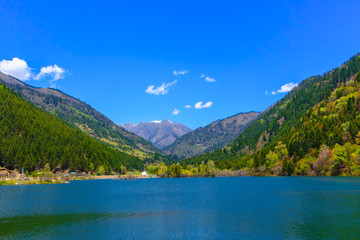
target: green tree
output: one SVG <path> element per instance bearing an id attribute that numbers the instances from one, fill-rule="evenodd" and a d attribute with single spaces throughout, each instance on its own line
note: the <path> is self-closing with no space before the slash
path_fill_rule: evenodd
<path id="1" fill-rule="evenodd" d="M 33 175 L 31 176 L 35 178 L 38 177 L 38 171 L 36 170 L 34 170 L 31 175 Z"/>
<path id="2" fill-rule="evenodd" d="M 100 165 L 97 170 L 97 174 L 100 175 L 104 175 L 106 172 L 106 170 L 104 166 Z"/>
<path id="3" fill-rule="evenodd" d="M 215 168 L 215 164 L 214 161 L 210 160 L 209 160 L 207 164 L 209 169 L 212 170 L 216 169 Z"/>
<path id="4" fill-rule="evenodd" d="M 340 175 L 342 170 L 345 166 L 345 164 L 347 161 L 347 156 L 346 149 L 342 146 L 338 144 L 336 144 L 333 150 L 334 157 L 334 161 L 331 167 L 331 174 L 335 176 Z"/>
<path id="5" fill-rule="evenodd" d="M 267 168 L 267 169 L 271 169 L 277 166 L 279 158 L 277 154 L 274 152 L 270 151 L 266 156 L 266 160 L 265 164 Z"/>
<path id="6" fill-rule="evenodd" d="M 125 166 L 121 165 L 120 168 L 120 173 L 122 174 L 126 174 L 127 172 L 127 170 Z"/>
<path id="7" fill-rule="evenodd" d="M 89 171 L 92 173 L 94 172 L 95 168 L 94 163 L 93 165 L 92 161 L 89 167 Z"/>
<path id="8" fill-rule="evenodd" d="M 276 145 L 275 150 L 279 155 L 281 160 L 282 160 L 286 157 L 288 157 L 288 151 L 286 145 L 287 144 L 284 144 L 280 141 L 279 140 L 277 147 Z"/>
<path id="9" fill-rule="evenodd" d="M 46 163 L 43 170 L 45 171 L 43 172 L 50 172 L 50 167 L 49 163 Z"/>

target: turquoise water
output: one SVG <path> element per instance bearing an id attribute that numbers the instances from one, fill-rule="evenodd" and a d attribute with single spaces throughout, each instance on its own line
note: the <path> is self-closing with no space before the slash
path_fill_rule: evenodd
<path id="1" fill-rule="evenodd" d="M 360 239 L 360 178 L 335 177 L 248 177 L 246 178 L 199 178 L 177 179 L 150 179 L 131 181 L 98 180 L 86 181 L 74 181 L 70 184 L 17 186 L 0 186 L 0 239 L 180 239 Z"/>

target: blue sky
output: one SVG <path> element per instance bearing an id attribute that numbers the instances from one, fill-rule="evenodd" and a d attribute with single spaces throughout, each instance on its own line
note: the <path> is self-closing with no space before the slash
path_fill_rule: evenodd
<path id="1" fill-rule="evenodd" d="M 40 87 L 52 86 L 88 103 L 117 123 L 149 121 L 167 119 L 195 128 L 241 112 L 261 111 L 284 96 L 287 90 L 309 76 L 319 74 L 338 66 L 360 51 L 360 1 L 354 1 L 155 1 L 0 1 L 0 68 L 18 75 L 29 84 Z"/>

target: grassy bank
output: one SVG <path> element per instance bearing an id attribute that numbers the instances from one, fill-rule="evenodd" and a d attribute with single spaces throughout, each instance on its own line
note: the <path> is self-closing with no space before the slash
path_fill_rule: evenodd
<path id="1" fill-rule="evenodd" d="M 59 180 L 55 179 L 49 180 L 45 180 L 41 181 L 40 179 L 20 180 L 14 179 L 10 179 L 12 180 L 2 180 L 0 181 L 0 185 L 27 185 L 44 184 L 54 184 L 67 183 L 67 181 Z"/>

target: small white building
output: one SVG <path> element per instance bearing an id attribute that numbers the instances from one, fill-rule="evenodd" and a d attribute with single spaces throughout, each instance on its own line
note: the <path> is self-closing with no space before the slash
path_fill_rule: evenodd
<path id="1" fill-rule="evenodd" d="M 147 176 L 147 175 L 146 171 L 145 171 L 140 174 L 143 176 Z"/>

